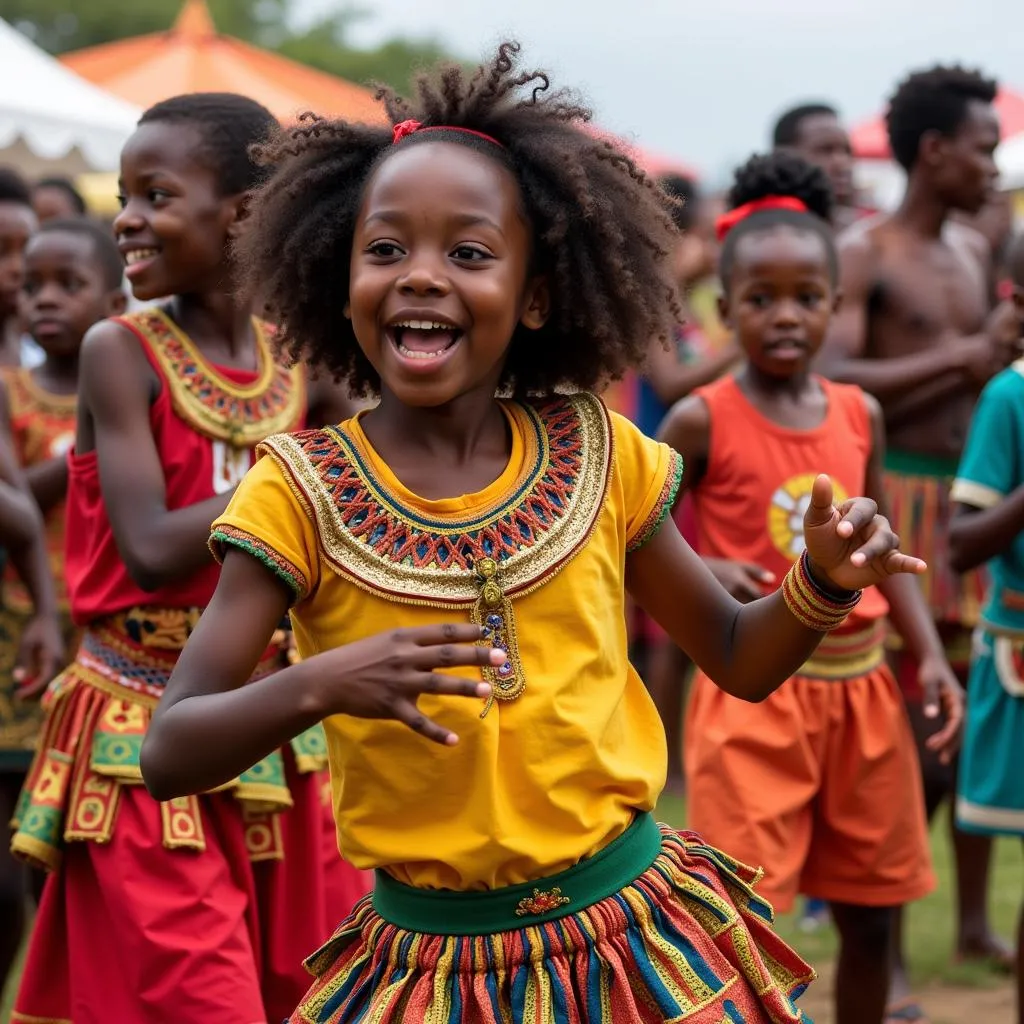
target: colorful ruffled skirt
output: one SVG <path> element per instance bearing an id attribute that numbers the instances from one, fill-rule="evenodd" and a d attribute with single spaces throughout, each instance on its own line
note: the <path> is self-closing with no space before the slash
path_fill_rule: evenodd
<path id="1" fill-rule="evenodd" d="M 809 1021 L 793 1002 L 814 977 L 813 971 L 772 931 L 773 911 L 752 889 L 761 874 L 728 858 L 692 833 L 676 833 L 647 814 L 639 816 L 626 833 L 592 858 L 548 879 L 486 892 L 459 893 L 411 888 L 378 871 L 374 893 L 361 901 L 331 939 L 306 962 L 316 981 L 290 1019 L 290 1024 L 322 1024 L 426 1022 L 430 1024 L 607 1024 L 685 1021 L 691 1024 L 786 1024 Z"/>

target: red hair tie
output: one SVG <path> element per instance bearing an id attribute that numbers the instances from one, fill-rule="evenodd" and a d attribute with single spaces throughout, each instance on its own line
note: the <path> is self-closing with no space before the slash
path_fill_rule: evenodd
<path id="1" fill-rule="evenodd" d="M 791 196 L 768 196 L 759 199 L 753 200 L 721 215 L 716 219 L 716 234 L 719 242 L 723 241 L 727 234 L 739 223 L 755 213 L 772 210 L 782 210 L 806 213 L 810 211 L 805 203 L 799 199 Z"/>
<path id="2" fill-rule="evenodd" d="M 396 144 L 407 136 L 418 132 L 439 131 L 446 131 L 467 134 L 479 138 L 503 149 L 505 148 L 498 140 L 489 135 L 467 128 L 446 125 L 424 126 L 419 121 L 409 119 L 393 126 L 393 137 L 392 144 Z"/>

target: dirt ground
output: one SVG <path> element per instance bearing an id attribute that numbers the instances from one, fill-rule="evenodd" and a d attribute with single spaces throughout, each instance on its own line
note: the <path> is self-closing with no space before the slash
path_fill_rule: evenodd
<path id="1" fill-rule="evenodd" d="M 1014 1005 L 1012 983 L 1008 980 L 993 988 L 969 988 L 935 984 L 916 993 L 922 1008 L 928 1015 L 927 1024 L 1013 1024 L 1014 1018 Z M 832 991 L 831 965 L 821 965 L 819 969 L 820 978 L 800 1001 L 800 1005 L 816 1024 L 835 1024 L 831 1005 Z"/>

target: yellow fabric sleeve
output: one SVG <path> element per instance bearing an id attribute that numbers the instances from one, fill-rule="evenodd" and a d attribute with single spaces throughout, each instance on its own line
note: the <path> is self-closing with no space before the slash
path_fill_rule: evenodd
<path id="1" fill-rule="evenodd" d="M 214 523 L 211 530 L 210 548 L 218 562 L 222 561 L 226 546 L 233 546 L 245 551 L 262 563 L 291 589 L 296 603 L 306 599 L 320 581 L 315 528 L 297 489 L 284 469 L 271 454 L 264 454 L 249 471 L 238 486 L 226 510 Z"/>
<path id="2" fill-rule="evenodd" d="M 667 445 L 653 440 L 645 435 L 630 421 L 617 413 L 610 412 L 612 428 L 615 468 L 620 481 L 626 524 L 626 547 L 629 552 L 639 549 L 654 535 L 671 512 L 674 505 L 682 477 L 683 463 L 681 456 Z"/>

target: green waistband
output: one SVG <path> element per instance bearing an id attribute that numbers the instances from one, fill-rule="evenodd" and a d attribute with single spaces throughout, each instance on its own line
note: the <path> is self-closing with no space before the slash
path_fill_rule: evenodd
<path id="1" fill-rule="evenodd" d="M 896 450 L 886 450 L 884 462 L 884 469 L 892 473 L 940 478 L 953 478 L 958 470 L 959 459 L 954 456 L 942 456 L 914 453 Z"/>
<path id="2" fill-rule="evenodd" d="M 633 882 L 653 864 L 661 848 L 661 832 L 651 813 L 645 813 L 637 817 L 627 831 L 595 855 L 558 874 L 529 882 L 481 892 L 468 892 L 415 888 L 399 882 L 379 869 L 376 873 L 372 902 L 377 913 L 388 922 L 409 931 L 439 935 L 488 935 L 543 923 L 577 913 L 613 895 Z"/>

